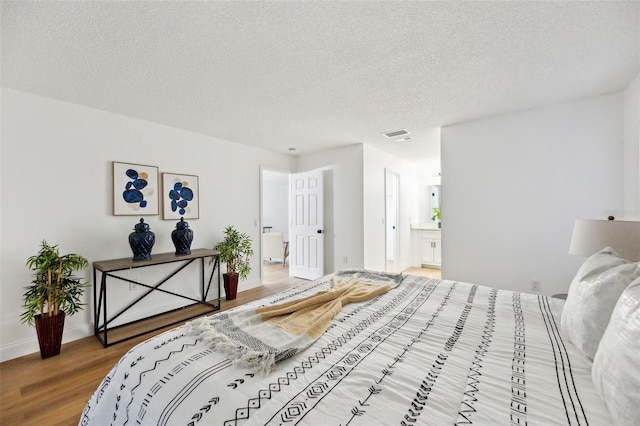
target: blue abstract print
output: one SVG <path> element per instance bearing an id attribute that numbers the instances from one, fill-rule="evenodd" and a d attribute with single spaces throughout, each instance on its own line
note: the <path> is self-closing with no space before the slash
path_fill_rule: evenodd
<path id="1" fill-rule="evenodd" d="M 138 204 L 140 208 L 145 208 L 147 205 L 147 200 L 144 199 L 144 195 L 142 191 L 148 184 L 148 174 L 145 172 L 139 172 L 134 169 L 128 169 L 125 173 L 130 180 L 126 183 L 124 192 L 122 194 L 124 201 L 130 204 Z"/>
<path id="2" fill-rule="evenodd" d="M 175 183 L 172 189 L 170 190 L 168 195 L 171 201 L 171 209 L 173 213 L 177 211 L 180 215 L 184 215 L 189 204 L 194 198 L 194 193 L 188 185 L 188 182 L 184 182 L 180 181 Z"/>

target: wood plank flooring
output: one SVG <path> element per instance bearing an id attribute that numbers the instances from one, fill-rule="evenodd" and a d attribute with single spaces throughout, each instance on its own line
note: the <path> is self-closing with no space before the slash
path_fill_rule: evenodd
<path id="1" fill-rule="evenodd" d="M 410 267 L 403 271 L 403 273 L 413 275 L 425 276 L 431 278 L 441 278 L 441 271 L 440 269 L 421 267 Z"/>
<path id="2" fill-rule="evenodd" d="M 60 355 L 43 360 L 38 353 L 23 356 L 0 364 L 0 426 L 22 425 L 77 425 L 84 406 L 104 377 L 115 364 L 130 348 L 153 335 L 147 334 L 106 348 L 93 336 L 77 340 L 63 345 Z M 221 311 L 279 292 L 305 280 L 288 277 L 288 268 L 283 268 L 279 263 L 279 270 L 266 272 L 274 265 L 264 265 L 264 276 L 270 273 L 269 283 L 252 289 L 240 292 L 235 300 L 231 301 L 222 300 Z M 416 275 L 439 276 L 440 271 L 424 268 L 413 268 L 404 272 Z M 155 332 L 156 334 L 171 328 L 170 326 Z"/>

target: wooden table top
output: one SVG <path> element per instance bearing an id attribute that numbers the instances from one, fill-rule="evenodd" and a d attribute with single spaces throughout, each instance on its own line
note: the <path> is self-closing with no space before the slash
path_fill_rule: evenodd
<path id="1" fill-rule="evenodd" d="M 140 267 L 154 265 L 201 258 L 219 256 L 220 252 L 215 250 L 201 248 L 192 250 L 190 254 L 182 255 L 177 255 L 173 252 L 154 254 L 151 255 L 151 259 L 145 260 L 133 260 L 132 257 L 117 259 L 99 261 L 93 262 L 94 269 L 104 272 L 107 272 Z"/>

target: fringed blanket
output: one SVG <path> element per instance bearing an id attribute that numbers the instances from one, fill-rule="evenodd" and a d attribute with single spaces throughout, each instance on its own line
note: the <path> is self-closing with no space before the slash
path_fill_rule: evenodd
<path id="1" fill-rule="evenodd" d="M 292 356 L 309 346 L 321 336 L 330 324 L 331 320 L 348 304 L 366 301 L 385 293 L 399 284 L 402 280 L 402 274 L 375 273 L 361 270 L 347 270 L 334 273 L 331 288 L 306 297 L 275 305 L 261 307 L 254 309 L 242 309 L 199 319 L 190 323 L 189 333 L 197 335 L 212 347 L 229 355 L 239 366 L 249 368 L 259 373 L 267 374 L 275 370 L 276 363 Z"/>

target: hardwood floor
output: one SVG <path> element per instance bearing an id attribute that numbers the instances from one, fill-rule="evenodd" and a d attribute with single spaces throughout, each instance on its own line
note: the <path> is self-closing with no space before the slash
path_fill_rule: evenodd
<path id="1" fill-rule="evenodd" d="M 431 278 L 441 278 L 441 271 L 440 269 L 421 267 L 422 268 L 416 267 L 411 267 L 404 270 L 403 273 L 407 274 L 423 276 Z"/>
<path id="2" fill-rule="evenodd" d="M 262 281 L 264 285 L 283 284 L 283 283 L 294 284 L 306 281 L 299 278 L 289 276 L 289 267 L 288 263 L 283 268 L 282 262 L 267 261 L 263 261 L 262 266 L 263 270 Z"/>
<path id="3" fill-rule="evenodd" d="M 60 355 L 42 360 L 38 352 L 0 363 L 0 425 L 77 425 L 84 406 L 101 381 L 113 366 L 129 349 L 153 335 L 147 334 L 139 337 L 104 348 L 94 335 L 63 345 Z M 292 280 L 292 282 L 272 283 L 238 293 L 237 298 L 232 301 L 222 300 L 221 311 L 282 291 L 303 280 Z M 174 327 L 168 326 L 156 332 L 156 334 Z"/>
<path id="4" fill-rule="evenodd" d="M 130 348 L 153 335 L 147 334 L 142 336 L 104 348 L 100 342 L 93 336 L 88 337 L 62 345 L 61 355 L 42 360 L 38 352 L 0 363 L 0 425 L 76 425 L 87 401 L 105 376 L 113 366 Z M 289 277 L 287 268 L 283 268 L 281 264 L 263 264 L 264 285 L 238 293 L 237 299 L 230 301 L 223 300 L 221 310 L 225 310 L 284 290 L 305 280 Z M 406 273 L 436 277 L 440 277 L 440 270 L 421 268 L 409 268 Z M 157 334 L 174 326 L 169 326 L 156 332 Z"/>

